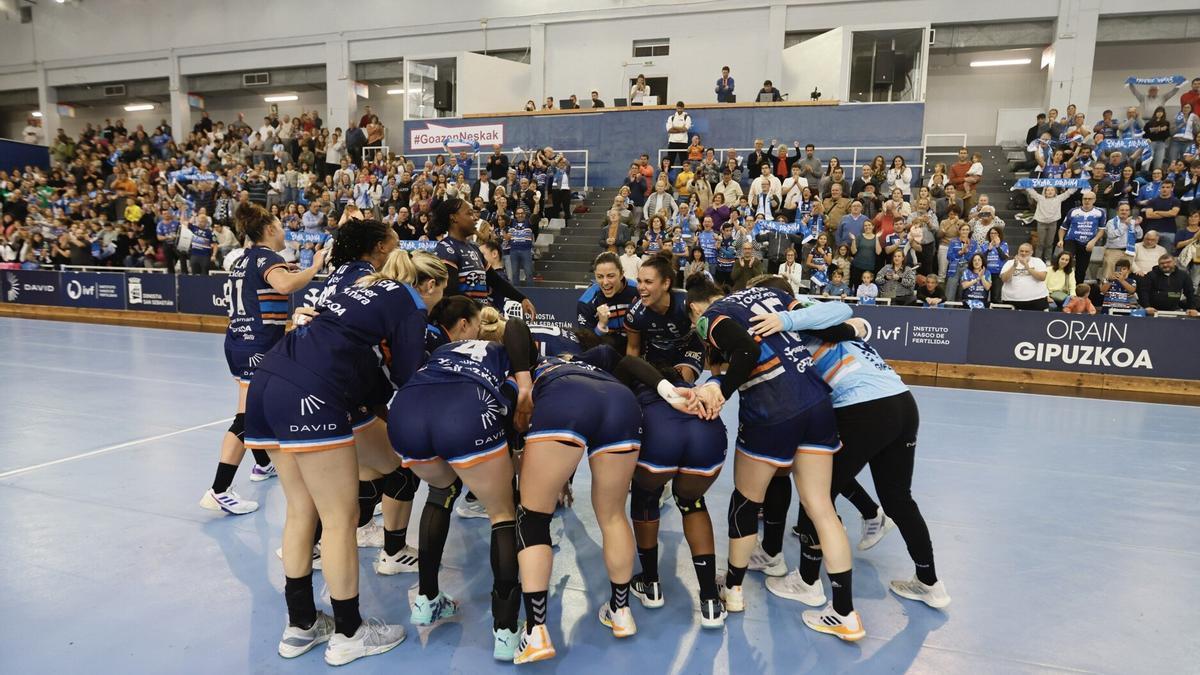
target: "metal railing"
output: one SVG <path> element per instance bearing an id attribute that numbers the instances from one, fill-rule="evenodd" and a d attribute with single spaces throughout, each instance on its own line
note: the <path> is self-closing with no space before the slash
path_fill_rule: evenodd
<path id="1" fill-rule="evenodd" d="M 163 268 L 123 267 L 107 266 L 67 265 L 57 265 L 57 271 L 99 272 L 124 272 L 162 274 L 166 274 L 167 270 Z"/>
<path id="2" fill-rule="evenodd" d="M 929 157 L 944 156 L 957 156 L 957 148 L 966 147 L 967 141 L 967 134 L 963 133 L 944 133 L 942 134 L 925 134 L 923 140 L 922 153 L 923 157 L 922 162 L 922 166 L 924 166 L 924 160 Z M 955 150 L 951 152 L 938 152 L 930 153 L 927 149 L 930 144 L 929 138 L 951 138 L 960 139 L 960 143 L 958 143 Z"/>
<path id="3" fill-rule="evenodd" d="M 583 191 L 590 191 L 590 151 L 586 149 L 555 149 L 555 152 L 567 156 L 573 170 L 581 166 L 583 170 Z M 401 155 L 406 159 L 423 158 L 431 161 L 439 155 L 446 157 L 456 153 L 442 151 L 433 153 L 405 153 Z M 511 168 L 515 168 L 516 163 L 523 159 L 529 160 L 534 150 L 518 152 L 506 151 L 502 153 L 509 156 Z M 487 154 L 480 152 L 473 153 L 474 169 L 477 170 L 480 165 L 480 157 L 486 158 Z M 579 157 L 581 161 L 576 161 L 573 157 Z"/>
<path id="4" fill-rule="evenodd" d="M 818 149 L 825 156 L 819 159 L 826 166 L 831 156 L 837 157 L 847 180 L 854 181 L 857 177 L 857 172 L 860 167 L 859 156 L 860 151 L 872 157 L 885 151 L 891 151 L 916 150 L 921 151 L 919 161 L 909 162 L 909 166 L 923 170 L 925 155 L 925 146 L 823 146 Z M 718 151 L 715 155 L 719 158 L 718 162 L 723 162 L 729 155 L 730 150 L 742 158 L 756 148 L 730 148 Z M 656 169 L 661 165 L 663 157 L 669 153 L 687 153 L 686 149 L 671 149 L 661 148 L 657 151 L 659 162 L 655 165 Z M 839 152 L 848 152 L 852 155 L 849 162 L 842 162 Z M 914 180 L 920 175 L 914 170 Z M 680 166 L 672 165 L 672 169 L 682 168 Z M 751 180 L 757 176 L 748 176 Z M 789 152 L 794 148 L 789 147 Z M 773 160 L 777 161 L 773 155 Z"/>

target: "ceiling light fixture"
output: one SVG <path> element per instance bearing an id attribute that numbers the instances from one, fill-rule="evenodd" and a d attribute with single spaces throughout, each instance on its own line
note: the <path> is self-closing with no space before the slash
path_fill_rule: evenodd
<path id="1" fill-rule="evenodd" d="M 274 96 L 268 96 L 264 97 L 264 101 L 270 103 L 295 101 L 299 99 L 297 95 L 276 95 Z"/>
<path id="2" fill-rule="evenodd" d="M 133 104 L 124 106 L 124 111 L 131 112 L 146 111 L 156 109 L 154 104 L 145 103 L 147 104 Z"/>
<path id="3" fill-rule="evenodd" d="M 42 118 L 42 113 L 39 111 L 34 111 L 31 113 L 32 117 L 38 118 Z"/>
<path id="4" fill-rule="evenodd" d="M 976 68 L 979 67 L 995 67 L 1000 66 L 1027 65 L 1032 62 L 1030 58 L 1018 58 L 1016 59 L 1006 59 L 988 60 L 974 61 L 970 62 L 970 67 Z"/>

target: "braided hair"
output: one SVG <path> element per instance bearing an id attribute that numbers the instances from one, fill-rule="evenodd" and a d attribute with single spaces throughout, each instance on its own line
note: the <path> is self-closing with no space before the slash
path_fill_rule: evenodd
<path id="1" fill-rule="evenodd" d="M 377 220 L 357 220 L 351 219 L 339 227 L 334 239 L 331 255 L 331 265 L 335 269 L 341 265 L 361 259 L 376 248 L 378 244 L 387 240 L 391 235 L 391 227 Z"/>

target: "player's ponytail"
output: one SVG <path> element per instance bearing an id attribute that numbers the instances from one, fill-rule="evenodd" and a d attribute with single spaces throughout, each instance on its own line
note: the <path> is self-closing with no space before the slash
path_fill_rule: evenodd
<path id="1" fill-rule="evenodd" d="M 331 264 L 335 269 L 347 263 L 359 260 L 373 251 L 379 243 L 386 241 L 391 235 L 391 227 L 377 220 L 357 220 L 351 219 L 339 227 L 334 240 L 331 256 Z"/>
<path id="2" fill-rule="evenodd" d="M 480 326 L 479 339 L 496 342 L 502 342 L 506 324 L 506 321 L 499 311 L 493 307 L 487 306 L 480 311 Z"/>
<path id="3" fill-rule="evenodd" d="M 243 240 L 248 237 L 254 243 L 261 243 L 265 236 L 266 232 L 275 221 L 274 216 L 261 206 L 253 203 L 247 203 L 238 208 L 234 217 L 235 225 L 239 239 Z"/>
<path id="4" fill-rule="evenodd" d="M 410 255 L 408 251 L 398 248 L 390 254 L 381 269 L 358 280 L 357 285 L 367 287 L 383 279 L 391 280 L 410 285 L 414 285 L 433 279 L 438 286 L 448 283 L 448 271 L 443 261 L 433 255 L 423 252 L 417 252 Z"/>
<path id="5" fill-rule="evenodd" d="M 689 304 L 696 303 L 706 303 L 716 298 L 723 297 L 723 293 L 719 287 L 704 273 L 697 273 L 688 277 L 685 281 L 685 289 L 687 293 L 687 301 Z"/>

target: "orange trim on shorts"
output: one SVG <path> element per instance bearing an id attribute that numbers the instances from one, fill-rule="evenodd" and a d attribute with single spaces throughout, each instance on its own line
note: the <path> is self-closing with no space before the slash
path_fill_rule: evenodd
<path id="1" fill-rule="evenodd" d="M 352 438 L 349 440 L 343 440 L 309 446 L 299 445 L 301 446 L 289 446 L 279 445 L 278 449 L 283 452 L 304 453 L 325 451 L 337 449 L 345 447 L 353 447 L 355 444 Z"/>
<path id="2" fill-rule="evenodd" d="M 567 444 L 586 449 L 586 445 L 576 437 L 563 434 L 546 434 L 526 439 L 526 446 L 544 442 L 554 442 Z"/>
<path id="3" fill-rule="evenodd" d="M 678 469 L 678 473 L 686 474 L 690 475 L 711 476 L 717 475 L 722 469 L 723 465 L 720 465 L 709 471 L 704 471 L 693 469 L 688 469 L 682 468 Z"/>

